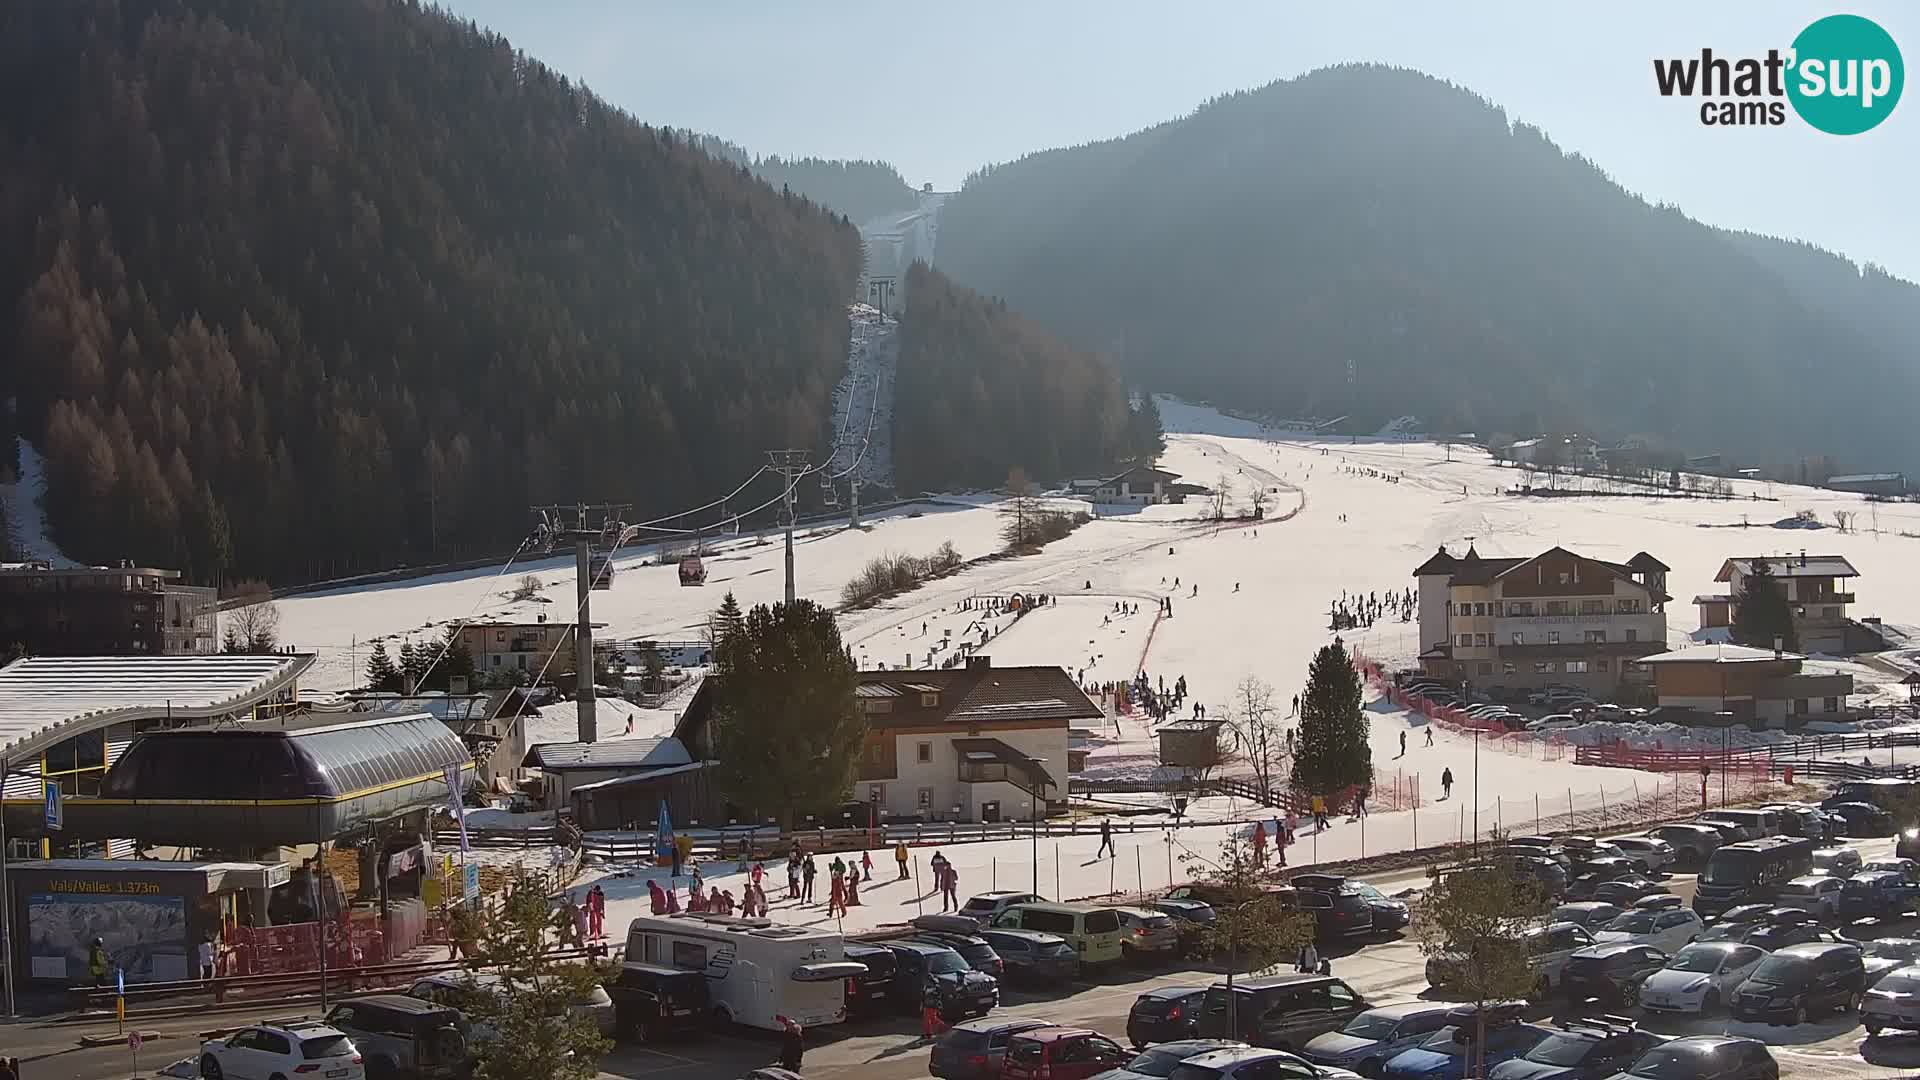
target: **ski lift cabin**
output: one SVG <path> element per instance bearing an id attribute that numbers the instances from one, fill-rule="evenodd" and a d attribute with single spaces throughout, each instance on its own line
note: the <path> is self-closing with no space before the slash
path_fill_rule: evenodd
<path id="1" fill-rule="evenodd" d="M 591 588 L 597 590 L 611 590 L 614 572 L 610 554 L 592 554 L 589 558 L 589 571 Z"/>
<path id="2" fill-rule="evenodd" d="M 703 585 L 707 577 L 707 571 L 699 554 L 690 554 L 680 560 L 678 570 L 681 586 L 698 586 Z"/>

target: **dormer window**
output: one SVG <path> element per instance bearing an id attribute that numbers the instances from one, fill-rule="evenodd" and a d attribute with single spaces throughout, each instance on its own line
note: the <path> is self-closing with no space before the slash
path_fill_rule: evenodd
<path id="1" fill-rule="evenodd" d="M 922 692 L 920 695 L 920 704 L 922 708 L 936 708 L 939 704 L 939 694 L 935 692 Z"/>

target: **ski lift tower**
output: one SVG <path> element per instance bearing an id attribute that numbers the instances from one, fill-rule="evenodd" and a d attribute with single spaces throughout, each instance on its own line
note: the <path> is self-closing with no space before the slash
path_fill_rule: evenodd
<path id="1" fill-rule="evenodd" d="M 609 560 L 605 565 L 610 573 L 612 553 L 638 531 L 622 521 L 629 507 L 623 504 L 577 504 L 573 506 L 533 506 L 532 511 L 540 517 L 539 535 L 544 536 L 550 549 L 567 540 L 573 541 L 576 564 L 577 604 L 574 639 L 578 742 L 589 743 L 597 742 L 597 722 L 593 644 L 590 599 L 595 583 L 595 548 L 596 542 Z"/>

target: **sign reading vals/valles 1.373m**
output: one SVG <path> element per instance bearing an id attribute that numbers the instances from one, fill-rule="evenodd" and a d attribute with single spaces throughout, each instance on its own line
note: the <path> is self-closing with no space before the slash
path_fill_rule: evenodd
<path id="1" fill-rule="evenodd" d="M 1837 14 L 1817 20 L 1801 31 L 1787 49 L 1769 49 L 1763 57 L 1724 57 L 1705 47 L 1697 57 L 1654 59 L 1655 86 L 1663 97 L 1701 98 L 1699 121 L 1706 126 L 1779 126 L 1787 123 L 1788 107 L 1807 125 L 1831 135 L 1857 135 L 1872 129 L 1888 118 L 1899 101 L 1905 81 L 1901 52 L 1891 36 L 1875 22 L 1857 15 Z"/>

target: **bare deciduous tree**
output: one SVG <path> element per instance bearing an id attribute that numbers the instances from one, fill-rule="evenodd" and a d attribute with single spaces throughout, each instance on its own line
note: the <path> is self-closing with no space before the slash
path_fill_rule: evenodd
<path id="1" fill-rule="evenodd" d="M 1235 685 L 1223 724 L 1231 736 L 1233 752 L 1248 763 L 1254 774 L 1256 784 L 1264 790 L 1272 790 L 1278 778 L 1285 774 L 1286 756 L 1278 710 L 1273 702 L 1273 686 L 1250 674 Z"/>
<path id="2" fill-rule="evenodd" d="M 544 587 L 542 580 L 534 574 L 526 574 L 520 580 L 511 597 L 515 601 L 529 601 L 539 597 Z"/>
<path id="3" fill-rule="evenodd" d="M 257 581 L 242 582 L 234 592 L 240 603 L 224 613 L 225 628 L 223 646 L 225 652 L 240 654 L 261 654 L 273 652 L 278 644 L 279 613 L 266 583 Z"/>
<path id="4" fill-rule="evenodd" d="M 1231 483 L 1226 473 L 1222 470 L 1218 475 L 1214 492 L 1212 498 L 1212 514 L 1214 520 L 1223 520 L 1225 516 L 1225 508 L 1231 492 Z"/>
<path id="5" fill-rule="evenodd" d="M 1272 492 L 1267 485 L 1255 484 L 1251 490 L 1250 499 L 1255 518 L 1264 518 L 1264 510 L 1271 500 Z"/>

